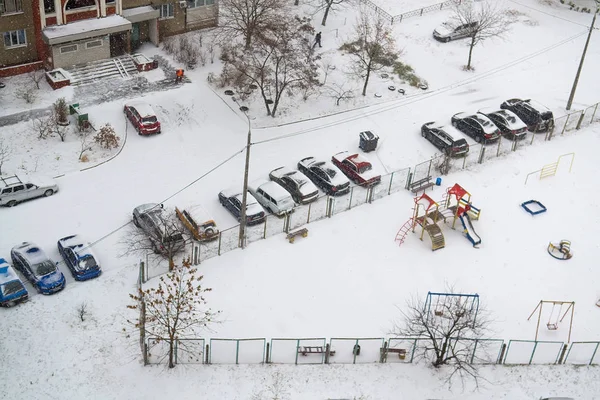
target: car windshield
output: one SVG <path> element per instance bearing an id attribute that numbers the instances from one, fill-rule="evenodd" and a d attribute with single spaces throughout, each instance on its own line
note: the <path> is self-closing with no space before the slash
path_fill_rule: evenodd
<path id="1" fill-rule="evenodd" d="M 323 169 L 327 174 L 330 177 L 335 177 L 336 173 L 336 171 L 332 169 L 325 166 Z"/>
<path id="2" fill-rule="evenodd" d="M 92 269 L 97 267 L 97 263 L 94 257 L 90 255 L 87 255 L 81 258 L 80 258 L 78 263 L 79 269 L 84 270 Z"/>
<path id="3" fill-rule="evenodd" d="M 7 296 L 18 292 L 23 289 L 23 288 L 22 284 L 18 281 L 14 280 L 16 281 L 11 281 L 1 286 L 1 289 L 3 296 Z"/>
<path id="4" fill-rule="evenodd" d="M 486 127 L 491 125 L 491 123 L 489 120 L 481 118 L 481 117 L 476 115 L 472 117 L 478 121 L 482 126 Z"/>
<path id="5" fill-rule="evenodd" d="M 542 113 L 541 116 L 543 120 L 550 120 L 554 117 L 553 116 L 552 112 L 548 111 L 549 112 Z"/>
<path id="6" fill-rule="evenodd" d="M 36 276 L 44 276 L 54 272 L 56 270 L 56 266 L 49 260 L 47 260 L 40 263 L 36 264 L 33 266 L 33 270 Z"/>
<path id="7" fill-rule="evenodd" d="M 467 145 L 467 143 L 465 139 L 460 139 L 454 143 L 454 146 L 459 147 L 461 147 Z"/>
<path id="8" fill-rule="evenodd" d="M 177 234 L 174 234 L 165 238 L 165 242 L 168 243 L 183 241 L 183 236 L 179 233 L 175 233 Z"/>
<path id="9" fill-rule="evenodd" d="M 142 118 L 142 123 L 145 124 L 153 124 L 157 122 L 157 118 L 154 116 L 148 116 L 150 117 L 146 117 Z"/>
<path id="10" fill-rule="evenodd" d="M 368 164 L 366 164 L 360 167 L 358 172 L 362 174 L 372 169 L 372 166 Z"/>

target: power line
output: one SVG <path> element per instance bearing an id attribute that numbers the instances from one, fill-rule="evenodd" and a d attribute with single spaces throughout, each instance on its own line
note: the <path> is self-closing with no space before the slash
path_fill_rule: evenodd
<path id="1" fill-rule="evenodd" d="M 359 115 L 309 128 L 277 137 L 263 140 L 252 143 L 255 145 L 267 143 L 302 135 L 329 127 L 335 126 L 385 112 L 402 107 L 436 96 L 488 77 L 550 51 L 567 43 L 587 33 L 587 31 L 583 31 L 573 36 L 540 50 L 485 72 L 424 94 L 416 94 L 404 99 L 393 100 L 381 106 L 383 108 L 376 108 L 381 105 L 372 106 L 372 111 L 367 111 Z"/>

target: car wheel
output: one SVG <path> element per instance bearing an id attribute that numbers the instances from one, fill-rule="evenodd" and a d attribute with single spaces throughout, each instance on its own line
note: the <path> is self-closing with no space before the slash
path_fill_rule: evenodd
<path id="1" fill-rule="evenodd" d="M 132 219 L 134 224 L 137 228 L 140 228 L 140 225 L 136 217 L 134 215 Z"/>
<path id="2" fill-rule="evenodd" d="M 479 136 L 475 136 L 475 140 L 477 143 L 481 143 L 482 142 L 482 138 Z"/>
<path id="3" fill-rule="evenodd" d="M 445 37 L 447 38 L 444 38 L 443 42 L 446 43 L 447 43 L 452 39 L 449 37 Z"/>
<path id="4" fill-rule="evenodd" d="M 45 197 L 48 197 L 54 194 L 54 191 L 51 189 L 49 189 L 45 191 L 44 194 Z"/>
<path id="5" fill-rule="evenodd" d="M 7 205 L 9 207 L 13 207 L 17 205 L 17 201 L 16 200 L 12 200 L 8 202 Z"/>
<path id="6" fill-rule="evenodd" d="M 458 125 L 456 121 L 452 121 L 451 123 L 453 127 L 458 128 Z"/>
<path id="7" fill-rule="evenodd" d="M 135 128 L 138 134 L 139 135 L 141 136 L 142 134 L 140 129 L 137 125 Z"/>
<path id="8" fill-rule="evenodd" d="M 427 137 L 427 133 L 423 130 L 421 131 L 422 137 L 426 138 Z"/>

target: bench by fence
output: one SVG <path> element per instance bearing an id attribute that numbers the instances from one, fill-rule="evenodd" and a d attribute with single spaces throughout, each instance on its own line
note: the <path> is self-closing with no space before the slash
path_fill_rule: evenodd
<path id="1" fill-rule="evenodd" d="M 301 236 L 305 238 L 308 236 L 308 229 L 306 228 L 302 228 L 291 232 L 287 234 L 286 238 L 289 242 L 293 244 L 296 236 Z"/>
<path id="2" fill-rule="evenodd" d="M 297 352 L 303 356 L 307 356 L 309 354 L 323 354 L 327 353 L 327 351 L 326 347 L 320 346 L 299 346 Z M 335 355 L 335 350 L 329 351 L 329 353 L 330 357 Z"/>
<path id="3" fill-rule="evenodd" d="M 410 185 L 410 189 L 412 193 L 416 194 L 421 191 L 423 191 L 423 192 L 427 189 L 432 187 L 436 185 L 431 181 L 432 177 L 431 176 L 427 176 L 427 177 L 416 181 L 411 183 Z"/>
<path id="4" fill-rule="evenodd" d="M 399 359 L 404 360 L 406 357 L 406 353 L 407 353 L 406 349 L 398 348 L 380 348 L 380 351 L 382 355 L 386 358 L 389 353 L 394 353 L 398 354 Z"/>

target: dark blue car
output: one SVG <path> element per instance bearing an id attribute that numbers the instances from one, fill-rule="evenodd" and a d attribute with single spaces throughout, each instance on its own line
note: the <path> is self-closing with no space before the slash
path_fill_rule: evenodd
<path id="1" fill-rule="evenodd" d="M 11 251 L 11 257 L 15 268 L 19 271 L 30 281 L 37 291 L 43 294 L 52 294 L 60 291 L 65 287 L 66 283 L 64 276 L 53 261 L 35 244 L 28 242 L 24 242 L 14 247 Z"/>
<path id="2" fill-rule="evenodd" d="M 84 240 L 78 235 L 72 235 L 60 239 L 57 244 L 59 251 L 66 264 L 76 281 L 83 281 L 94 278 L 99 276 L 102 272 L 97 259 L 93 253 L 90 244 Z"/>
<path id="3" fill-rule="evenodd" d="M 0 306 L 5 307 L 10 307 L 24 301 L 28 301 L 28 293 L 21 280 L 5 259 L 0 258 Z"/>

